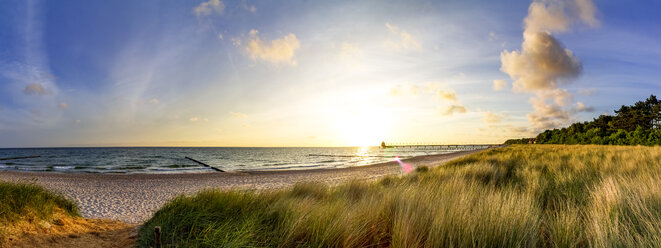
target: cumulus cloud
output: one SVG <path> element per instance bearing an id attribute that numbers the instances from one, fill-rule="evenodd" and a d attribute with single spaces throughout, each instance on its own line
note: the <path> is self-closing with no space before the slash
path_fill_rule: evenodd
<path id="1" fill-rule="evenodd" d="M 563 108 L 557 104 L 549 101 L 549 99 L 542 95 L 531 98 L 530 101 L 533 107 L 533 112 L 526 115 L 527 118 L 534 128 L 541 130 L 554 128 L 563 125 L 567 124 L 571 119 L 571 113 L 567 109 Z"/>
<path id="2" fill-rule="evenodd" d="M 504 80 L 494 80 L 493 83 L 493 90 L 498 91 L 505 89 L 507 86 L 507 82 Z"/>
<path id="3" fill-rule="evenodd" d="M 442 99 L 450 101 L 455 101 L 457 100 L 456 93 L 453 91 L 455 90 L 438 90 L 436 95 Z"/>
<path id="4" fill-rule="evenodd" d="M 564 48 L 550 33 L 544 32 L 525 32 L 521 51 L 505 51 L 501 53 L 502 71 L 506 73 L 514 80 L 513 87 L 515 90 L 533 92 L 531 91 L 551 89 L 558 87 L 560 83 L 570 79 L 576 78 L 580 73 L 582 69 L 581 62 L 574 56 L 570 50 Z"/>
<path id="5" fill-rule="evenodd" d="M 528 15 L 524 20 L 526 32 L 562 32 L 567 31 L 572 24 L 579 23 L 584 23 L 591 27 L 596 27 L 599 23 L 596 17 L 597 10 L 592 0 L 549 0 L 547 1 L 535 1 L 529 6 Z"/>
<path id="6" fill-rule="evenodd" d="M 391 23 L 386 23 L 385 25 L 388 30 L 394 35 L 398 36 L 399 40 L 397 41 L 388 41 L 384 44 L 388 47 L 396 49 L 415 50 L 421 50 L 422 48 L 421 44 L 408 32 L 396 26 L 389 24 Z"/>
<path id="7" fill-rule="evenodd" d="M 203 2 L 194 8 L 193 11 L 194 14 L 199 17 L 211 15 L 214 11 L 218 14 L 222 14 L 225 9 L 225 6 L 223 2 L 219 0 L 210 0 L 206 2 Z"/>
<path id="8" fill-rule="evenodd" d="M 59 108 L 65 110 L 63 109 L 68 109 L 69 106 L 68 103 L 64 102 L 60 102 L 58 105 Z"/>
<path id="9" fill-rule="evenodd" d="M 592 0 L 537 0 L 532 2 L 528 10 L 528 15 L 524 20 L 525 27 L 521 49 L 517 51 L 502 51 L 501 56 L 501 70 L 510 76 L 514 81 L 512 85 L 515 92 L 531 92 L 537 95 L 529 99 L 534 111 L 526 115 L 533 128 L 542 129 L 552 128 L 567 124 L 571 119 L 575 110 L 570 109 L 573 101 L 573 95 L 566 90 L 558 88 L 564 84 L 568 83 L 580 75 L 582 68 L 582 64 L 572 51 L 564 47 L 552 34 L 556 32 L 564 32 L 569 30 L 572 25 L 582 23 L 592 27 L 599 25 L 595 16 L 597 11 Z"/>
<path id="10" fill-rule="evenodd" d="M 230 116 L 233 118 L 244 118 L 248 117 L 248 115 L 244 113 L 238 112 L 229 112 Z"/>
<path id="11" fill-rule="evenodd" d="M 258 37 L 258 30 L 251 30 L 249 34 L 250 37 L 246 43 L 245 48 L 248 55 L 253 59 L 261 59 L 261 60 L 277 64 L 284 63 L 293 65 L 297 65 L 294 58 L 296 50 L 300 47 L 300 42 L 293 33 L 290 33 L 281 38 L 280 38 L 265 42 Z"/>
<path id="12" fill-rule="evenodd" d="M 23 94 L 32 95 L 46 95 L 51 94 L 51 91 L 44 87 L 40 84 L 36 83 L 34 83 L 26 86 L 23 91 L 25 93 Z"/>
<path id="13" fill-rule="evenodd" d="M 450 105 L 448 106 L 447 106 L 439 108 L 439 114 L 443 116 L 450 116 L 454 114 L 455 113 L 459 113 L 459 114 L 468 112 L 464 105 Z"/>
<path id="14" fill-rule="evenodd" d="M 552 99 L 554 103 L 560 106 L 566 106 L 570 105 L 573 101 L 573 95 L 565 89 L 553 89 L 555 90 L 544 91 L 537 93 L 544 99 Z"/>
<path id="15" fill-rule="evenodd" d="M 150 103 L 155 104 L 159 104 L 160 102 L 161 101 L 155 98 L 154 98 L 150 100 Z"/>
<path id="16" fill-rule="evenodd" d="M 189 120 L 191 122 L 195 122 L 199 121 L 199 118 L 197 117 L 190 117 Z"/>

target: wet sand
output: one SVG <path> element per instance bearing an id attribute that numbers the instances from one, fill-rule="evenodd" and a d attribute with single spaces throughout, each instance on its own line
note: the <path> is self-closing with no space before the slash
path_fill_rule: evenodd
<path id="1" fill-rule="evenodd" d="M 374 180 L 387 175 L 402 174 L 399 164 L 395 162 L 383 163 L 351 168 L 300 170 L 244 172 L 239 173 L 227 172 L 191 173 L 177 174 L 88 174 L 45 172 L 30 172 L 4 171 L 0 172 L 0 181 L 36 183 L 75 200 L 80 207 L 83 217 L 90 218 L 100 218 L 123 221 L 129 223 L 140 223 L 150 218 L 153 213 L 169 200 L 181 194 L 193 194 L 203 189 L 229 189 L 233 188 L 261 190 L 266 189 L 275 189 L 290 186 L 298 182 L 319 182 L 334 184 L 352 179 L 367 180 Z M 446 154 L 421 156 L 403 160 L 415 166 L 436 166 L 455 158 L 478 152 L 483 150 L 463 151 Z"/>

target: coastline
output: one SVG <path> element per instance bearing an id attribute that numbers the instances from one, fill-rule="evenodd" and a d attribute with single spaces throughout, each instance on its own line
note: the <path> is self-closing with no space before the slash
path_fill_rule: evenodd
<path id="1" fill-rule="evenodd" d="M 363 166 L 342 168 L 293 170 L 234 172 L 183 173 L 179 174 L 147 174 L 143 173 L 129 174 L 91 174 L 43 172 L 0 171 L 0 181 L 34 183 L 59 193 L 74 200 L 80 206 L 83 217 L 118 220 L 129 223 L 140 223 L 150 218 L 153 213 L 174 197 L 183 194 L 193 194 L 204 189 L 229 189 L 236 188 L 243 189 L 266 190 L 287 187 L 299 182 L 320 182 L 330 184 L 336 184 L 350 179 L 369 180 L 374 180 L 387 175 L 402 174 L 399 163 L 393 161 Z M 444 154 L 419 156 L 402 160 L 415 166 L 436 166 L 453 159 L 485 150 L 462 151 Z"/>

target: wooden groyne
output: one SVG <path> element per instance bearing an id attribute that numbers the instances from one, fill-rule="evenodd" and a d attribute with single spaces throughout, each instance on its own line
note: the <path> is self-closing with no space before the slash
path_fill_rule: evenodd
<path id="1" fill-rule="evenodd" d="M 0 160 L 8 160 L 23 159 L 34 158 L 38 158 L 41 156 L 26 156 L 22 157 L 16 157 L 4 158 L 0 158 Z"/>
<path id="2" fill-rule="evenodd" d="M 202 162 L 189 157 L 185 157 L 185 158 L 190 160 L 194 162 L 204 166 L 207 167 L 208 167 L 219 172 L 226 172 L 222 170 L 215 167 L 214 167 Z"/>

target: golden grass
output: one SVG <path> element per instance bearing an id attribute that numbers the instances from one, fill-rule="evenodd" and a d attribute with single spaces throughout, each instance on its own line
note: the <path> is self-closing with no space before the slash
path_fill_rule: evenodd
<path id="1" fill-rule="evenodd" d="M 631 147 L 584 145 L 516 145 L 487 151 L 458 159 L 429 170 L 421 170 L 411 175 L 386 177 L 377 182 L 352 181 L 335 187 L 312 183 L 300 184 L 288 189 L 271 192 L 231 191 L 206 191 L 191 197 L 179 197 L 157 212 L 141 229 L 140 246 L 149 246 L 153 242 L 152 230 L 155 225 L 162 225 L 165 243 L 181 246 L 217 247 L 267 246 L 272 247 L 640 247 L 661 245 L 661 183 L 661 147 Z"/>
<path id="2" fill-rule="evenodd" d="M 74 202 L 34 184 L 17 184 L 0 182 L 0 247 L 129 247 L 135 245 L 135 236 L 131 237 L 136 225 L 131 225 L 117 221 L 98 219 L 86 219 L 79 216 L 78 208 Z"/>

